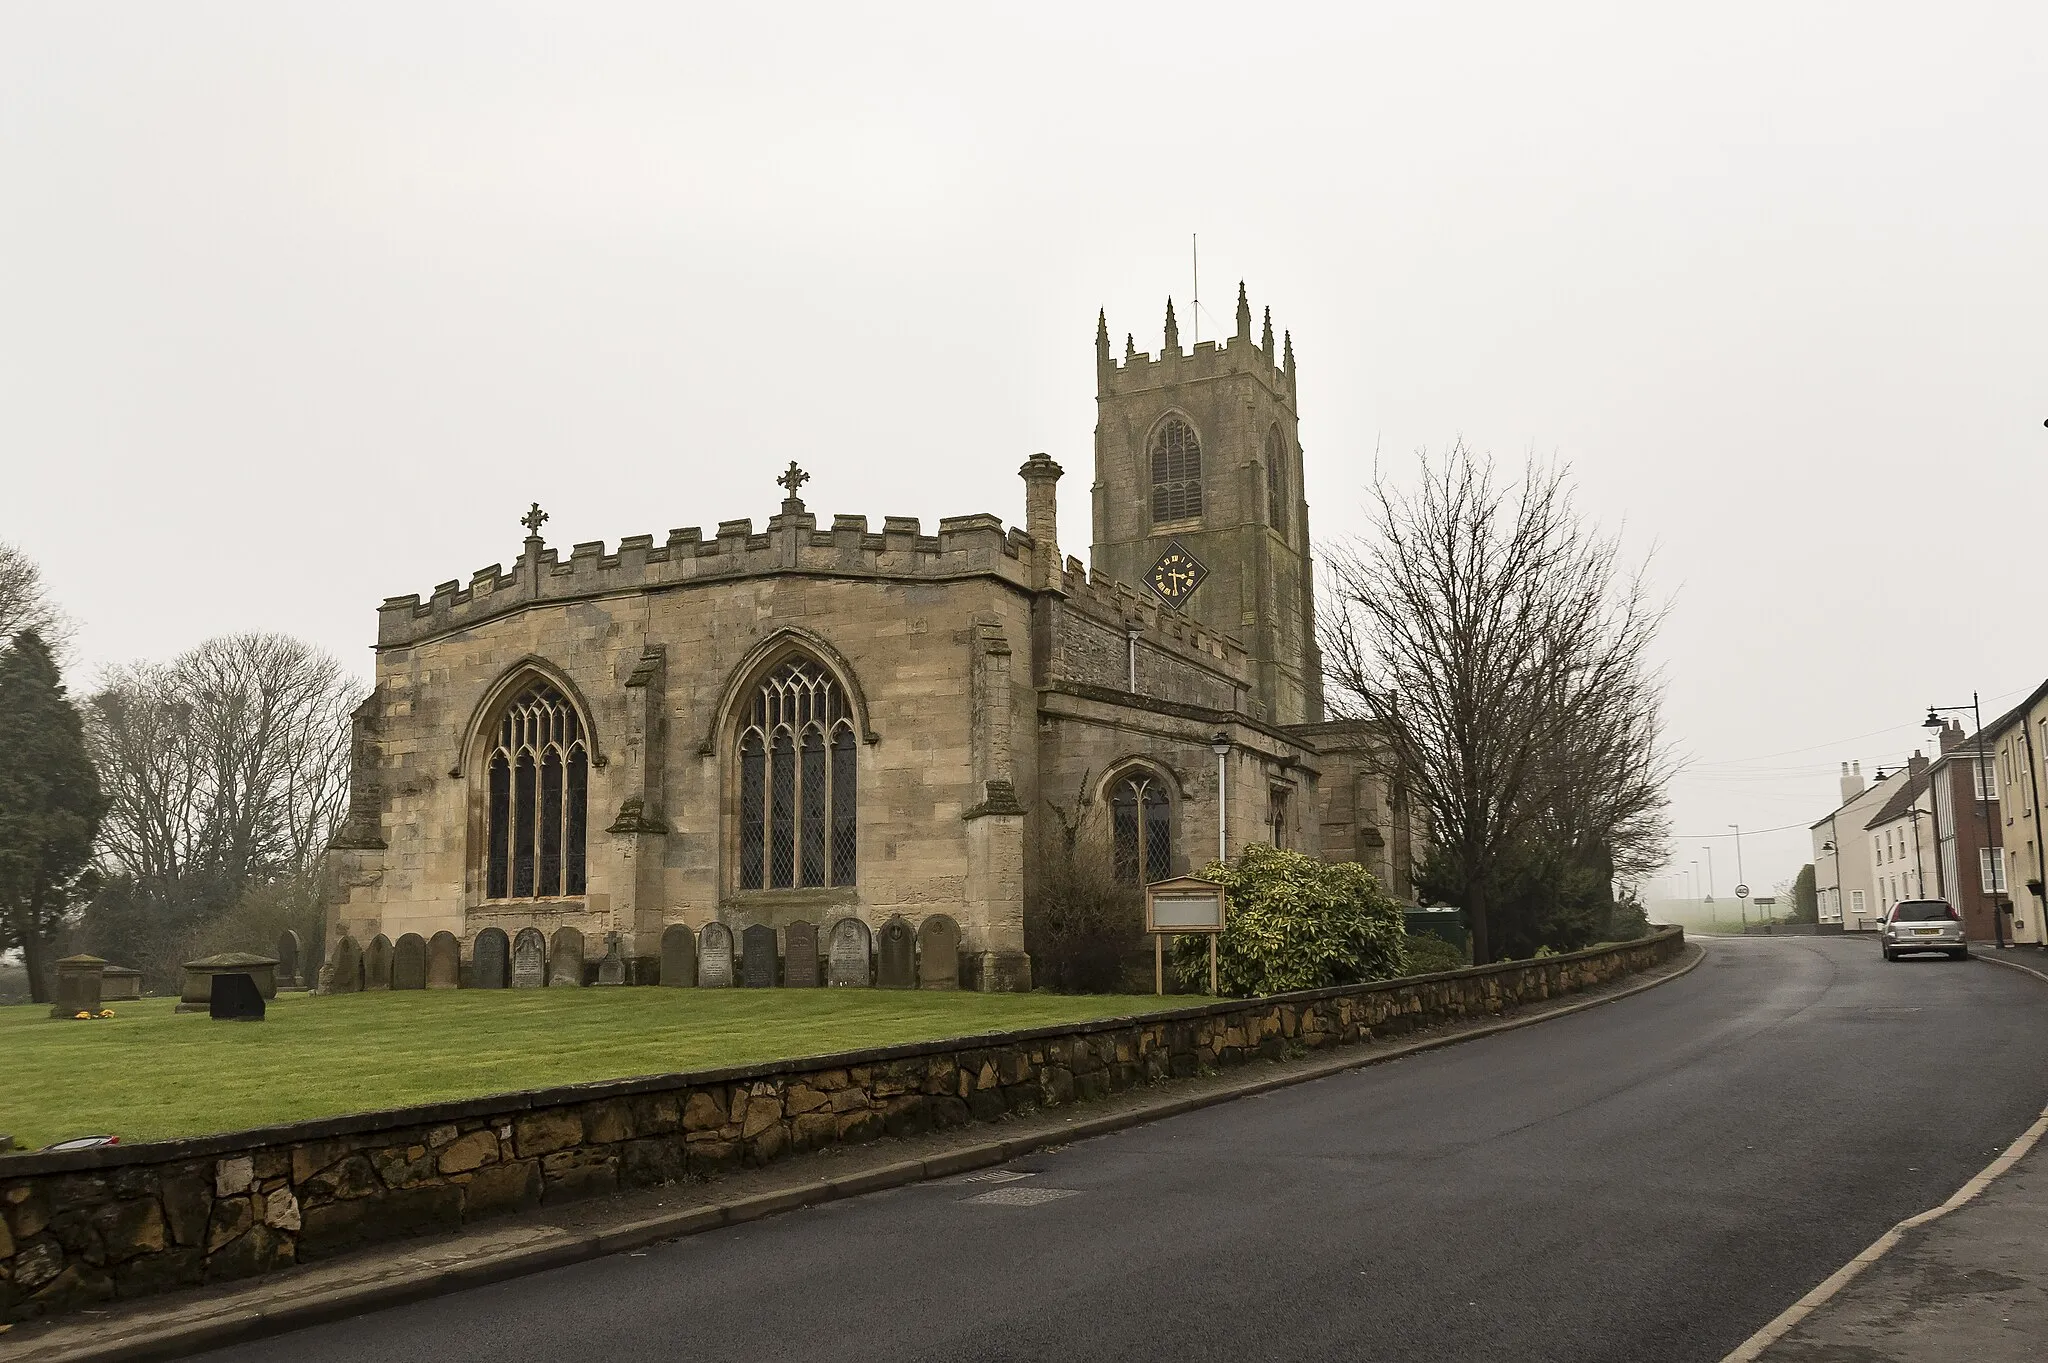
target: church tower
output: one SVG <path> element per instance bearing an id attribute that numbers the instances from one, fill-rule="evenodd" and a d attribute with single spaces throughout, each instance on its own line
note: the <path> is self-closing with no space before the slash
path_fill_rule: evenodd
<path id="1" fill-rule="evenodd" d="M 1241 639 L 1255 664 L 1251 714 L 1278 725 L 1313 723 L 1323 719 L 1321 660 L 1314 633 L 1312 565 L 1296 411 L 1296 372 L 1290 334 L 1276 355 L 1270 308 L 1255 341 L 1249 304 L 1241 282 L 1233 337 L 1224 343 L 1199 342 L 1183 353 L 1171 300 L 1167 303 L 1164 348 L 1156 359 L 1127 341 L 1121 361 L 1112 352 L 1105 315 L 1099 315 L 1096 341 L 1098 382 L 1092 559 L 1095 570 L 1150 591 L 1214 631 Z"/>

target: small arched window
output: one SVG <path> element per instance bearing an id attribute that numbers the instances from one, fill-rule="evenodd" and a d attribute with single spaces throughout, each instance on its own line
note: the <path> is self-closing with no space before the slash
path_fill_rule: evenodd
<path id="1" fill-rule="evenodd" d="M 1265 455 L 1267 478 L 1269 523 L 1285 540 L 1289 533 L 1288 496 L 1287 443 L 1278 426 L 1273 426 L 1269 431 L 1266 442 Z"/>
<path id="2" fill-rule="evenodd" d="M 856 874 L 856 739 L 844 692 L 827 670 L 810 658 L 798 657 L 775 666 L 757 687 L 738 738 L 739 784 L 738 884 L 741 889 L 777 889 L 852 885 Z"/>
<path id="3" fill-rule="evenodd" d="M 1164 780 L 1150 770 L 1138 769 L 1119 774 L 1109 791 L 1117 879 L 1133 886 L 1147 884 L 1170 876 L 1172 847 L 1170 800 Z"/>
<path id="4" fill-rule="evenodd" d="M 1196 518 L 1202 515 L 1202 458 L 1199 440 L 1192 426 L 1176 416 L 1162 423 L 1154 437 L 1151 452 L 1152 521 L 1159 523 Z"/>
<path id="5" fill-rule="evenodd" d="M 579 714 L 558 689 L 542 680 L 519 690 L 501 713 L 487 761 L 488 787 L 485 888 L 488 899 L 525 899 L 583 895 L 586 870 L 585 841 L 589 751 Z"/>

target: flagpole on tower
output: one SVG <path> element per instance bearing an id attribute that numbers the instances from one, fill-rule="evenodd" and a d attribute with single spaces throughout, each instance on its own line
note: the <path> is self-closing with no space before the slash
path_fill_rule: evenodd
<path id="1" fill-rule="evenodd" d="M 1198 234 L 1191 234 L 1191 246 L 1193 262 L 1193 305 L 1192 314 L 1194 343 L 1199 344 L 1199 322 L 1200 314 L 1199 291 L 1199 257 Z"/>

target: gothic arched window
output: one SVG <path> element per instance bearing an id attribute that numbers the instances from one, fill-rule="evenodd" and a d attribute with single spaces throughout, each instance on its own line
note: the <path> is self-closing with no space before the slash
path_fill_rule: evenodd
<path id="1" fill-rule="evenodd" d="M 775 666 L 756 689 L 739 734 L 739 889 L 778 889 L 850 885 L 854 883 L 856 830 L 856 743 L 853 723 L 843 690 L 828 671 L 811 659 L 798 657 Z"/>
<path id="2" fill-rule="evenodd" d="M 1164 781 L 1150 770 L 1138 769 L 1119 774 L 1108 793 L 1112 816 L 1114 856 L 1117 878 L 1127 884 L 1144 885 L 1170 876 L 1172 846 L 1170 801 Z"/>
<path id="3" fill-rule="evenodd" d="M 1267 475 L 1269 523 L 1285 539 L 1289 534 L 1287 458 L 1287 444 L 1277 425 L 1269 429 L 1265 453 Z"/>
<path id="4" fill-rule="evenodd" d="M 1162 423 L 1153 439 L 1151 453 L 1152 520 L 1156 523 L 1195 518 L 1202 515 L 1202 458 L 1199 440 L 1192 426 L 1176 416 Z"/>
<path id="5" fill-rule="evenodd" d="M 487 759 L 488 787 L 485 893 L 490 900 L 581 896 L 585 891 L 586 867 L 585 842 L 589 747 L 578 712 L 554 686 L 539 680 L 518 691 L 501 713 Z"/>

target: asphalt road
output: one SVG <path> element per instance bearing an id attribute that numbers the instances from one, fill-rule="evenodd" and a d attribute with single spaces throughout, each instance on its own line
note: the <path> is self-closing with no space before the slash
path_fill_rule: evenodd
<path id="1" fill-rule="evenodd" d="M 1008 1182 L 942 1183 L 899 1189 L 295 1333 L 211 1355 L 219 1359 L 349 1363 L 487 1358 L 497 1363 L 651 1360 L 1269 1360 L 1716 1360 L 1903 1217 L 1941 1202 L 2048 1106 L 2048 987 L 2017 972 L 1932 958 L 1886 966 L 1867 940 L 1711 940 L 1706 963 L 1678 982 L 1564 1019 L 1183 1116 L 1018 1161 Z"/>

